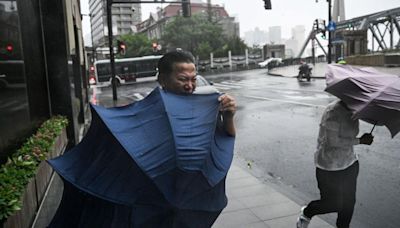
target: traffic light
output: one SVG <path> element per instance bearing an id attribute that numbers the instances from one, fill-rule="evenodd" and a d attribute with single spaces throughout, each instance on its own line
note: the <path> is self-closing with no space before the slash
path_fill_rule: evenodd
<path id="1" fill-rule="evenodd" d="M 158 44 L 155 42 L 152 43 L 153 52 L 157 52 L 157 48 Z"/>
<path id="2" fill-rule="evenodd" d="M 124 41 L 118 40 L 117 39 L 118 52 L 119 54 L 124 55 L 125 55 L 126 51 L 126 45 Z"/>
<path id="3" fill-rule="evenodd" d="M 264 7 L 266 10 L 271 10 L 272 9 L 271 0 L 264 0 L 264 4 L 265 2 Z"/>
<path id="4" fill-rule="evenodd" d="M 181 7 L 182 5 L 182 13 L 183 17 L 190 17 L 191 15 L 191 7 L 190 0 L 182 0 Z"/>
<path id="5" fill-rule="evenodd" d="M 9 43 L 9 44 L 6 45 L 6 50 L 10 55 L 12 53 L 14 49 L 13 45 Z"/>
<path id="6" fill-rule="evenodd" d="M 321 30 L 321 37 L 322 39 L 326 39 L 326 30 Z"/>

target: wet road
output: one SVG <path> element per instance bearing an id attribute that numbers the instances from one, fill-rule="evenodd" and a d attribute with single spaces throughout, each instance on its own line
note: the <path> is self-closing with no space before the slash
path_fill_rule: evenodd
<path id="1" fill-rule="evenodd" d="M 313 154 L 315 150 L 318 132 L 318 127 L 323 109 L 329 103 L 336 99 L 323 91 L 326 82 L 321 79 L 314 80 L 310 83 L 298 83 L 295 78 L 276 77 L 268 76 L 265 70 L 254 70 L 211 76 L 205 76 L 222 92 L 230 93 L 236 97 L 238 104 L 238 111 L 236 116 L 237 128 L 237 139 L 235 147 L 236 156 L 244 163 L 248 164 L 254 174 L 266 181 L 272 182 L 282 191 L 299 203 L 305 203 L 319 197 L 314 174 Z M 400 135 L 391 140 L 388 130 L 383 127 L 378 127 L 374 129 L 375 141 L 371 146 L 360 145 L 354 148 L 359 155 L 360 165 L 360 172 L 358 182 L 357 203 L 351 227 L 360 228 L 379 228 L 384 227 L 391 228 L 400 227 L 400 150 Z M 150 82 L 126 86 L 121 86 L 118 91 L 122 104 L 140 99 L 156 86 L 156 82 Z M 109 88 L 97 89 L 96 101 L 101 103 L 102 97 L 112 95 Z M 361 121 L 360 133 L 369 132 L 372 126 Z M 336 216 L 328 215 L 323 218 L 334 224 Z M 111 104 L 102 104 L 107 106 Z"/>

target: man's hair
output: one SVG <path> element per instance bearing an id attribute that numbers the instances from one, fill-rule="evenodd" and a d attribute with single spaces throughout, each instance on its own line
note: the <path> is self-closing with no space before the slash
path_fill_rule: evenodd
<path id="1" fill-rule="evenodd" d="M 194 63 L 194 59 L 192 55 L 188 52 L 182 51 L 173 51 L 166 53 L 158 62 L 158 69 L 159 77 L 161 74 L 163 78 L 164 77 L 168 76 L 173 72 L 174 68 L 174 64 L 179 63 Z"/>

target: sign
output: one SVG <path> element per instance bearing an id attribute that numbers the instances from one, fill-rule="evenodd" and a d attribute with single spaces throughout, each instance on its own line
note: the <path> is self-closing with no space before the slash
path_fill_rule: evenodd
<path id="1" fill-rule="evenodd" d="M 333 21 L 329 21 L 327 28 L 328 31 L 332 32 L 336 30 L 336 23 Z"/>

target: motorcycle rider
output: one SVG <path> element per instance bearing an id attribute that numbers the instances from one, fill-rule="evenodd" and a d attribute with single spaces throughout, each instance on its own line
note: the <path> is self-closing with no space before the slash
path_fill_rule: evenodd
<path id="1" fill-rule="evenodd" d="M 298 79 L 301 80 L 302 80 L 303 77 L 306 77 L 308 82 L 309 80 L 310 82 L 311 76 L 311 68 L 305 61 L 301 60 L 300 64 L 301 64 L 299 68 L 299 72 Z"/>

